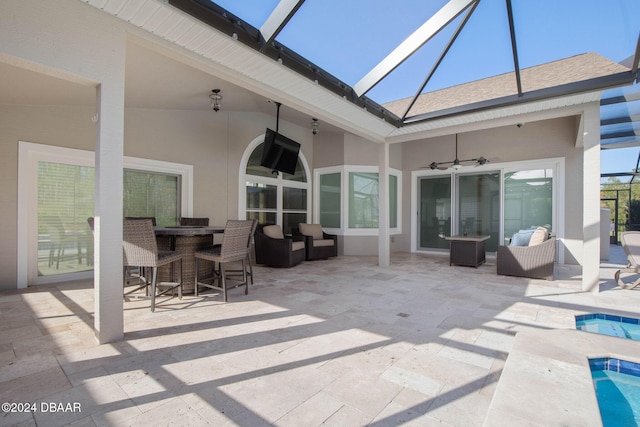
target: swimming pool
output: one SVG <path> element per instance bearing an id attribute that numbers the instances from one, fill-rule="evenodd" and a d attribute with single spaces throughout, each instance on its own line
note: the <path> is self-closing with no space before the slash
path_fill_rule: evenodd
<path id="1" fill-rule="evenodd" d="M 607 357 L 589 359 L 592 377 L 602 420 L 604 427 L 636 426 L 640 425 L 640 364 Z"/>
<path id="2" fill-rule="evenodd" d="M 599 313 L 594 314 L 576 315 L 576 329 L 605 335 L 636 340 L 640 340 L 640 321 L 639 319 Z"/>

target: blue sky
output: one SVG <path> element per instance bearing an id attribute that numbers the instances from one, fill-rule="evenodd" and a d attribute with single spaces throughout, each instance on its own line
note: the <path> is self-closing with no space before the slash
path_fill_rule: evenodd
<path id="1" fill-rule="evenodd" d="M 447 0 L 307 0 L 278 37 L 278 41 L 352 86 L 408 36 L 445 4 Z M 633 55 L 640 30 L 640 0 L 512 0 L 520 66 L 524 68 L 587 52 L 595 52 L 614 61 L 619 62 Z M 475 12 L 425 89 L 429 91 L 514 71 L 505 0 L 481 0 Z M 460 21 L 460 16 L 366 94 L 379 104 L 414 95 Z M 278 0 L 216 0 L 215 2 L 259 29 L 277 4 Z M 629 170 L 635 166 L 638 148 L 603 152 L 603 170 Z"/>

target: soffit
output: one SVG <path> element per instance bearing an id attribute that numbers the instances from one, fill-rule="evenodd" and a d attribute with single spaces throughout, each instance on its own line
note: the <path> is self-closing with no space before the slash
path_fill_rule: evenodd
<path id="1" fill-rule="evenodd" d="M 414 116 L 410 121 L 420 122 L 397 128 L 384 119 L 386 108 L 381 112 L 376 104 L 358 101 L 354 103 L 349 87 L 344 88 L 342 82 L 318 78 L 314 81 L 309 76 L 310 69 L 318 76 L 323 76 L 322 70 L 310 63 L 305 70 L 287 67 L 241 42 L 244 37 L 260 37 L 253 34 L 258 30 L 250 28 L 244 33 L 237 33 L 239 40 L 234 40 L 230 32 L 226 34 L 171 6 L 155 0 L 136 1 L 130 0 L 85 0 L 90 4 L 137 27 L 151 35 L 159 37 L 163 41 L 180 47 L 210 62 L 211 67 L 218 76 L 263 96 L 271 98 L 310 116 L 315 116 L 344 130 L 381 143 L 387 138 L 409 138 L 411 134 L 458 124 L 473 123 L 484 118 L 502 118 L 524 113 L 575 105 L 582 99 L 592 100 L 591 94 L 581 98 L 580 93 L 591 93 L 595 90 L 629 83 L 632 78 L 631 73 L 613 75 L 616 79 L 584 87 L 576 86 L 566 90 L 535 90 L 535 84 L 527 87 L 527 77 L 523 79 L 524 86 L 532 93 L 502 96 L 494 90 L 507 86 L 502 84 L 487 87 L 473 93 L 487 93 L 493 96 L 493 102 L 478 101 L 455 107 L 434 109 L 429 103 L 429 99 L 438 99 L 438 94 L 433 92 L 420 95 L 416 106 L 412 109 Z M 203 0 L 181 0 L 176 3 L 208 4 Z M 349 95 L 338 96 L 334 87 L 326 87 L 336 84 Z M 288 3 L 289 12 L 293 11 L 301 2 L 291 1 L 279 3 Z M 232 32 L 245 25 L 239 21 L 228 25 Z M 572 69 L 566 75 L 571 82 L 574 77 Z M 497 80 L 510 76 L 496 76 Z M 522 70 L 523 77 L 526 77 L 526 70 Z M 288 16 L 286 9 L 282 16 Z M 299 61 L 305 58 L 295 57 Z"/>
<path id="2" fill-rule="evenodd" d="M 132 25 L 159 39 L 155 41 L 165 46 L 169 43 L 196 55 L 207 62 L 201 69 L 207 69 L 218 77 L 254 92 L 262 97 L 281 102 L 285 107 L 292 108 L 320 119 L 349 132 L 380 142 L 394 129 L 392 125 L 347 101 L 267 57 L 261 55 L 243 44 L 167 4 L 153 0 L 138 1 L 134 0 L 86 0 L 87 3 Z"/>

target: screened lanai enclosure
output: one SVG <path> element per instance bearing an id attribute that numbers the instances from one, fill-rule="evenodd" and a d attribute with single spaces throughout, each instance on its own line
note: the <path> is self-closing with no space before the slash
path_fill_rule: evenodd
<path id="1" fill-rule="evenodd" d="M 314 0 L 245 0 L 168 0 L 168 3 L 351 102 L 397 128 L 476 111 L 576 93 L 591 88 L 605 88 L 631 84 L 638 67 L 638 24 L 633 18 L 640 13 L 637 1 L 588 2 L 544 0 L 535 2 L 513 0 L 499 1 L 461 0 L 370 2 L 367 8 L 385 13 L 368 13 L 360 1 Z M 534 223 L 552 226 L 552 207 L 554 170 L 544 168 L 525 171 L 494 171 L 421 178 L 417 248 L 447 250 L 452 232 L 490 235 L 486 248 L 493 253 L 503 237 Z M 38 232 L 38 274 L 44 276 L 92 269 L 92 233 L 86 219 L 93 215 L 93 167 L 41 163 L 39 167 Z M 640 96 L 636 86 L 606 91 L 601 102 L 602 180 L 602 204 L 611 210 L 612 242 L 623 230 L 640 228 L 640 192 L 637 188 Z M 124 216 L 155 216 L 159 225 L 172 225 L 180 216 L 181 175 L 127 169 L 124 175 Z M 285 230 L 306 219 L 308 185 L 271 187 L 253 176 L 247 188 L 246 216 L 276 223 L 277 190 L 285 193 L 282 220 Z M 561 79 L 541 81 L 530 71 L 538 66 L 592 51 L 630 68 L 633 73 L 618 73 L 569 82 Z M 349 228 L 378 228 L 378 179 L 376 173 L 348 173 L 353 200 L 346 214 Z M 340 228 L 340 206 L 339 173 L 321 174 L 319 221 L 328 228 Z M 504 76 L 499 85 L 486 90 L 472 90 L 457 97 L 438 98 L 442 89 L 485 82 L 496 76 Z M 397 209 L 391 209 L 390 228 L 397 227 Z M 285 177 L 284 182 L 307 182 L 309 177 Z M 600 25 L 603 20 L 618 23 L 613 30 Z M 390 191 L 391 207 L 396 205 L 398 193 Z M 395 174 L 390 176 L 392 189 L 397 187 Z M 261 173 L 247 167 L 248 177 Z M 581 70 L 561 70 L 569 74 Z"/>
<path id="2" fill-rule="evenodd" d="M 640 165 L 640 85 L 635 85 L 605 92 L 601 101 L 601 138 L 602 156 L 601 179 L 601 206 L 609 210 L 610 222 L 610 240 L 612 244 L 617 244 L 620 240 L 620 233 L 627 231 L 640 231 L 640 181 L 638 177 Z"/>
<path id="3" fill-rule="evenodd" d="M 458 114 L 575 93 L 597 87 L 613 87 L 631 83 L 629 72 L 581 80 L 567 74 L 564 82 L 550 78 L 543 82 L 526 69 L 589 52 L 595 52 L 615 62 L 632 57 L 636 49 L 639 28 L 632 16 L 639 16 L 640 6 L 634 0 L 618 0 L 614 2 L 541 0 L 536 2 L 513 0 L 500 1 L 458 0 L 371 2 L 328 0 L 249 0 L 240 2 L 232 0 L 168 0 L 169 4 L 226 34 L 371 113 L 397 126 Z M 499 75 L 506 75 L 500 92 L 489 91 L 458 99 L 440 100 L 435 94 L 438 90 Z M 602 21 L 617 23 L 614 27 L 603 26 Z"/>

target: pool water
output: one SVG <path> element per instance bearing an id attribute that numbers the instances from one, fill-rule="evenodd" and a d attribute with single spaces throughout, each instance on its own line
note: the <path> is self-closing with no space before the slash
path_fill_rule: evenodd
<path id="1" fill-rule="evenodd" d="M 598 313 L 593 314 L 581 315 L 576 315 L 576 329 L 611 336 L 636 340 L 640 340 L 640 319 Z"/>
<path id="2" fill-rule="evenodd" d="M 640 426 L 640 364 L 612 358 L 597 358 L 589 360 L 596 394 L 602 420 L 604 427 Z"/>

